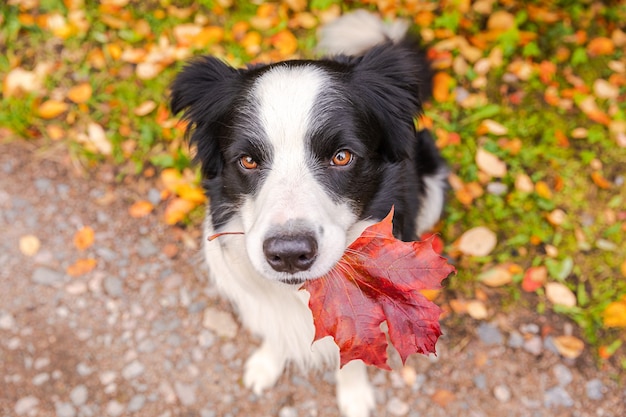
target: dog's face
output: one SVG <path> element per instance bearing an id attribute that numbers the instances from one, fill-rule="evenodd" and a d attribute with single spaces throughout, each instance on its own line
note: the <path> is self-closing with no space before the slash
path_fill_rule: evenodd
<path id="1" fill-rule="evenodd" d="M 381 64 L 390 64 L 381 57 L 386 51 L 381 49 L 377 56 L 358 58 L 342 58 L 337 61 L 294 61 L 244 70 L 235 70 L 212 58 L 197 61 L 186 67 L 173 84 L 172 105 L 174 113 L 187 108 L 185 116 L 190 122 L 191 141 L 196 144 L 211 203 L 211 216 L 217 232 L 236 223 L 244 228 L 245 251 L 256 270 L 266 278 L 294 284 L 322 276 L 334 266 L 349 243 L 348 237 L 355 224 L 373 215 L 372 202 L 380 191 L 381 170 L 384 164 L 400 164 L 410 153 L 410 138 L 414 136 L 413 117 L 420 109 L 416 91 L 412 94 L 405 92 L 418 85 L 412 72 L 387 74 Z M 386 58 L 401 59 L 392 55 Z"/>

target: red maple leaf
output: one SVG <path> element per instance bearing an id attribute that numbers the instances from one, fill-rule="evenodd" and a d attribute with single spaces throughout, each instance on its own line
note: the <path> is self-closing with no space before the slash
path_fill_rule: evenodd
<path id="1" fill-rule="evenodd" d="M 394 238 L 392 231 L 393 208 L 386 218 L 368 228 L 351 244 L 335 267 L 327 274 L 319 279 L 308 281 L 302 287 L 310 293 L 309 306 L 313 314 L 316 332 L 314 341 L 331 335 L 340 349 L 340 366 L 358 358 L 367 364 L 390 370 L 387 360 L 387 341 L 385 333 L 381 329 L 381 324 L 386 320 L 390 340 L 404 363 L 410 354 L 435 352 L 435 344 L 441 333 L 439 322 L 440 308 L 421 294 L 420 290 L 441 288 L 441 281 L 456 269 L 433 250 L 431 240 L 419 242 L 403 242 Z"/>

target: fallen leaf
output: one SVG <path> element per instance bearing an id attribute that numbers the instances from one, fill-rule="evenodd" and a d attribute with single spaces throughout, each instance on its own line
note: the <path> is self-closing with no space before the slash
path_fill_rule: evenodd
<path id="1" fill-rule="evenodd" d="M 507 167 L 505 163 L 493 154 L 487 151 L 480 147 L 476 152 L 475 161 L 480 170 L 492 177 L 501 178 L 505 176 L 507 172 Z"/>
<path id="2" fill-rule="evenodd" d="M 518 191 L 528 193 L 532 192 L 535 188 L 535 186 L 532 181 L 531 179 L 528 175 L 524 173 L 521 173 L 516 176 L 515 181 L 515 187 Z"/>
<path id="3" fill-rule="evenodd" d="M 489 229 L 483 226 L 478 226 L 467 231 L 458 239 L 457 246 L 459 251 L 466 255 L 475 256 L 486 256 L 492 252 L 497 243 L 497 238 L 495 233 Z"/>
<path id="4" fill-rule="evenodd" d="M 602 314 L 603 323 L 605 327 L 626 327 L 626 295 L 619 300 L 609 303 L 605 309 Z"/>
<path id="5" fill-rule="evenodd" d="M 591 173 L 591 178 L 594 183 L 595 184 L 600 188 L 604 189 L 608 189 L 611 188 L 612 184 L 599 172 L 595 171 Z"/>
<path id="6" fill-rule="evenodd" d="M 187 200 L 197 205 L 201 204 L 206 202 L 206 197 L 202 189 L 196 186 L 189 184 L 185 183 L 180 185 L 176 188 L 176 192 L 180 198 Z"/>
<path id="7" fill-rule="evenodd" d="M 67 111 L 69 107 L 67 103 L 60 101 L 51 99 L 44 102 L 38 107 L 37 112 L 39 116 L 45 119 L 51 119 L 56 117 Z"/>
<path id="8" fill-rule="evenodd" d="M 553 339 L 554 345 L 561 356 L 566 357 L 564 358 L 574 359 L 580 356 L 584 350 L 584 342 L 581 340 L 573 336 L 564 335 L 562 336 L 558 336 Z"/>
<path id="9" fill-rule="evenodd" d="M 481 273 L 477 276 L 478 281 L 490 287 L 500 287 L 512 283 L 512 279 L 513 275 L 508 268 L 500 266 L 489 269 Z"/>
<path id="10" fill-rule="evenodd" d="M 559 209 L 555 209 L 547 215 L 547 219 L 551 224 L 555 226 L 559 226 L 563 224 L 566 218 L 566 214 L 563 210 Z"/>
<path id="11" fill-rule="evenodd" d="M 92 246 L 94 242 L 95 238 L 95 233 L 93 229 L 89 226 L 85 226 L 75 233 L 73 241 L 74 245 L 77 249 L 82 251 Z"/>
<path id="12" fill-rule="evenodd" d="M 439 323 L 440 308 L 422 295 L 419 290 L 440 288 L 441 282 L 455 269 L 445 259 L 433 251 L 430 242 L 402 242 L 393 238 L 392 227 L 393 209 L 384 220 L 369 227 L 351 244 L 335 267 L 324 277 L 306 282 L 302 287 L 310 293 L 309 306 L 313 314 L 316 331 L 315 340 L 331 335 L 339 347 L 342 366 L 354 359 L 361 359 L 367 364 L 389 369 L 387 362 L 387 339 L 379 326 L 386 320 L 390 340 L 404 362 L 411 353 L 435 353 L 435 344 L 441 333 Z"/>
<path id="13" fill-rule="evenodd" d="M 16 95 L 21 92 L 32 92 L 39 91 L 42 87 L 42 77 L 34 71 L 28 71 L 18 67 L 11 70 L 5 77 L 3 83 L 3 95 L 5 99 Z"/>
<path id="14" fill-rule="evenodd" d="M 88 101 L 91 97 L 93 92 L 92 88 L 90 84 L 85 82 L 77 85 L 73 87 L 69 90 L 67 95 L 68 99 L 77 104 L 84 103 Z"/>
<path id="15" fill-rule="evenodd" d="M 598 37 L 593 39 L 588 43 L 587 48 L 587 52 L 592 56 L 605 55 L 609 55 L 613 54 L 615 50 L 615 46 L 613 42 L 610 38 L 604 37 Z"/>
<path id="16" fill-rule="evenodd" d="M 514 28 L 516 26 L 515 21 L 515 17 L 511 13 L 501 10 L 494 12 L 489 16 L 487 23 L 487 28 L 491 30 L 504 31 Z"/>
<path id="17" fill-rule="evenodd" d="M 134 114 L 141 117 L 141 116 L 145 116 L 151 113 L 157 106 L 156 102 L 155 102 L 151 100 L 148 100 L 143 102 L 133 110 Z"/>
<path id="18" fill-rule="evenodd" d="M 618 86 L 612 84 L 608 81 L 601 79 L 596 79 L 593 84 L 593 90 L 596 96 L 601 99 L 617 99 L 619 95 L 619 90 Z"/>
<path id="19" fill-rule="evenodd" d="M 550 282 L 545 285 L 546 295 L 547 299 L 554 304 L 563 306 L 568 307 L 574 307 L 577 303 L 575 294 L 566 286 L 564 284 L 557 282 Z"/>
<path id="20" fill-rule="evenodd" d="M 456 397 L 454 393 L 448 390 L 439 389 L 431 397 L 432 401 L 442 407 L 446 407 L 450 403 L 456 399 Z"/>
<path id="21" fill-rule="evenodd" d="M 153 204 L 148 201 L 144 200 L 140 200 L 132 204 L 129 208 L 129 215 L 134 218 L 139 218 L 144 217 L 150 214 L 154 209 Z"/>
<path id="22" fill-rule="evenodd" d="M 487 133 L 490 133 L 494 135 L 500 136 L 504 135 L 508 133 L 508 128 L 497 122 L 490 119 L 486 119 L 482 121 L 477 130 L 477 135 L 483 135 Z"/>
<path id="23" fill-rule="evenodd" d="M 467 311 L 468 315 L 474 319 L 479 320 L 483 320 L 488 317 L 488 313 L 487 309 L 485 305 L 482 301 L 478 300 L 472 300 L 467 303 Z"/>
<path id="24" fill-rule="evenodd" d="M 288 57 L 292 55 L 297 51 L 298 47 L 298 43 L 297 39 L 291 31 L 285 29 L 272 36 L 270 40 L 271 44 L 277 49 L 282 57 Z"/>
<path id="25" fill-rule="evenodd" d="M 543 286 L 547 281 L 548 272 L 546 266 L 529 267 L 524 274 L 521 285 L 523 290 L 527 292 L 533 292 L 537 290 Z"/>
<path id="26" fill-rule="evenodd" d="M 67 267 L 66 271 L 69 276 L 76 277 L 85 274 L 92 271 L 96 267 L 97 263 L 96 259 L 90 258 L 85 259 L 79 259 L 73 264 Z"/>
<path id="27" fill-rule="evenodd" d="M 535 192 L 541 197 L 547 199 L 551 199 L 552 197 L 552 193 L 548 185 L 548 184 L 543 181 L 537 181 L 534 188 L 535 188 Z"/>
<path id="28" fill-rule="evenodd" d="M 190 201 L 180 198 L 175 198 L 169 202 L 165 210 L 164 217 L 165 215 L 165 222 L 170 225 L 175 224 L 184 220 L 188 213 L 196 207 L 197 205 Z"/>
<path id="29" fill-rule="evenodd" d="M 26 256 L 32 257 L 39 251 L 41 244 L 40 240 L 36 236 L 32 235 L 26 235 L 19 238 L 19 248 L 22 254 Z"/>
<path id="30" fill-rule="evenodd" d="M 452 78 L 448 73 L 444 72 L 437 72 L 433 78 L 433 98 L 438 102 L 445 102 L 449 100 L 450 94 L 450 89 Z"/>

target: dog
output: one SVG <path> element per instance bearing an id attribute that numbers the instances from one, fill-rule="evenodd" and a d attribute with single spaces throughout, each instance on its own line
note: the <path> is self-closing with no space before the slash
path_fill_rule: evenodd
<path id="1" fill-rule="evenodd" d="M 298 290 L 303 282 L 321 277 L 332 269 L 350 243 L 368 226 L 383 219 L 394 206 L 394 235 L 403 240 L 413 240 L 440 220 L 447 183 L 447 168 L 428 130 L 416 130 L 415 117 L 421 114 L 423 101 L 429 97 L 431 72 L 427 59 L 407 34 L 408 23 L 399 21 L 388 24 L 369 12 L 359 11 L 341 17 L 322 29 L 319 45 L 328 55 L 318 60 L 293 60 L 236 69 L 213 57 L 200 57 L 189 62 L 176 77 L 171 86 L 171 110 L 188 121 L 187 135 L 197 150 L 205 190 L 210 201 L 204 227 L 206 237 L 221 232 L 244 232 L 239 235 L 225 235 L 205 244 L 205 254 L 215 286 L 234 306 L 244 326 L 264 341 L 245 363 L 243 383 L 258 395 L 275 384 L 287 364 L 294 364 L 304 370 L 337 369 L 336 388 L 339 410 L 346 417 L 368 417 L 376 405 L 364 363 L 355 360 L 339 369 L 339 351 L 330 336 L 313 343 L 314 327 L 306 291 Z"/>

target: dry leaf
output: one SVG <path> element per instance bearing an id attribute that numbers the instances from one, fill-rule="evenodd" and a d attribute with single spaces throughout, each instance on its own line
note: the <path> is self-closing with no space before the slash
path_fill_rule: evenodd
<path id="1" fill-rule="evenodd" d="M 43 102 L 39 107 L 37 111 L 39 116 L 45 119 L 51 119 L 56 117 L 67 111 L 68 107 L 69 107 L 67 103 L 60 101 L 54 99 Z"/>
<path id="2" fill-rule="evenodd" d="M 448 404 L 456 399 L 456 397 L 454 393 L 448 390 L 439 389 L 431 397 L 432 401 L 442 407 L 446 407 Z"/>
<path id="3" fill-rule="evenodd" d="M 501 31 L 505 31 L 511 29 L 515 26 L 515 17 L 511 13 L 501 10 L 499 10 L 491 14 L 487 22 L 487 28 L 491 30 Z"/>
<path id="4" fill-rule="evenodd" d="M 559 226 L 562 225 L 566 218 L 566 214 L 563 210 L 559 209 L 555 209 L 547 215 L 547 219 L 551 224 L 555 226 Z"/>
<path id="5" fill-rule="evenodd" d="M 21 92 L 33 92 L 41 90 L 42 86 L 42 77 L 34 71 L 28 71 L 18 67 L 11 70 L 4 79 L 3 84 L 3 95 L 5 99 L 16 95 Z"/>
<path id="6" fill-rule="evenodd" d="M 517 191 L 528 193 L 532 192 L 535 188 L 535 186 L 533 183 L 531 179 L 528 175 L 524 173 L 521 173 L 516 176 L 515 181 L 515 187 Z"/>
<path id="7" fill-rule="evenodd" d="M 98 152 L 104 155 L 111 155 L 112 151 L 112 146 L 105 133 L 104 128 L 100 125 L 94 122 L 90 122 L 87 126 L 87 134 L 86 139 L 89 144 L 93 145 Z"/>
<path id="8" fill-rule="evenodd" d="M 206 197 L 202 189 L 199 188 L 190 184 L 180 184 L 176 189 L 176 193 L 182 198 L 198 205 L 206 202 Z"/>
<path id="9" fill-rule="evenodd" d="M 575 294 L 566 286 L 564 284 L 557 282 L 548 282 L 545 287 L 546 292 L 546 296 L 553 304 L 568 307 L 574 307 L 577 303 Z"/>
<path id="10" fill-rule="evenodd" d="M 608 81 L 601 79 L 596 79 L 593 84 L 593 90 L 596 96 L 601 99 L 617 99 L 619 95 L 619 90 L 618 86 L 612 84 Z"/>
<path id="11" fill-rule="evenodd" d="M 508 128 L 497 122 L 493 120 L 489 119 L 484 119 L 481 123 L 477 130 L 477 135 L 483 135 L 487 133 L 491 133 L 491 134 L 499 136 L 506 135 L 508 132 Z"/>
<path id="12" fill-rule="evenodd" d="M 527 292 L 533 292 L 542 287 L 546 283 L 548 274 L 547 268 L 544 266 L 538 266 L 536 267 L 531 267 L 527 269 L 523 277 L 522 284 L 522 289 Z"/>
<path id="13" fill-rule="evenodd" d="M 458 239 L 458 250 L 462 252 L 463 254 L 473 256 L 485 256 L 491 253 L 497 244 L 497 239 L 496 234 L 487 228 L 482 226 L 478 226 L 467 231 Z"/>
<path id="14" fill-rule="evenodd" d="M 296 38 L 291 31 L 285 29 L 279 32 L 275 35 L 271 37 L 270 41 L 273 46 L 277 49 L 282 57 L 288 57 L 292 55 L 297 51 L 298 47 L 298 42 Z"/>
<path id="15" fill-rule="evenodd" d="M 134 114 L 138 116 L 143 116 L 147 115 L 153 111 L 156 107 L 156 102 L 155 102 L 151 100 L 147 100 L 142 103 L 134 109 Z"/>
<path id="16" fill-rule="evenodd" d="M 90 258 L 85 259 L 79 259 L 73 264 L 68 267 L 66 271 L 69 276 L 76 277 L 85 274 L 92 271 L 96 267 L 97 263 L 96 259 Z"/>
<path id="17" fill-rule="evenodd" d="M 587 47 L 587 52 L 592 56 L 605 55 L 609 55 L 615 53 L 615 46 L 613 42 L 610 38 L 604 37 L 597 37 L 590 41 Z"/>
<path id="18" fill-rule="evenodd" d="M 565 358 L 574 359 L 580 356 L 584 350 L 584 342 L 581 340 L 573 336 L 564 336 L 555 337 L 553 340 L 554 345 L 559 353 Z"/>
<path id="19" fill-rule="evenodd" d="M 437 72 L 433 78 L 433 97 L 436 101 L 440 102 L 444 102 L 448 100 L 450 95 L 450 88 L 452 77 L 448 73 L 444 72 Z"/>
<path id="20" fill-rule="evenodd" d="M 487 309 L 485 305 L 482 301 L 478 300 L 472 300 L 467 303 L 467 311 L 468 315 L 474 319 L 479 320 L 483 320 L 488 317 L 488 313 Z"/>
<path id="21" fill-rule="evenodd" d="M 19 238 L 19 248 L 22 254 L 30 257 L 35 255 L 39 251 L 41 244 L 40 240 L 36 236 L 32 235 L 26 235 Z"/>
<path id="22" fill-rule="evenodd" d="M 196 204 L 190 201 L 179 198 L 175 198 L 169 202 L 165 210 L 165 222 L 170 225 L 172 225 L 184 220 L 188 213 L 196 207 Z"/>
<path id="23" fill-rule="evenodd" d="M 591 173 L 591 178 L 594 183 L 595 184 L 600 188 L 604 189 L 608 189 L 611 188 L 612 184 L 599 172 L 595 171 Z"/>
<path id="24" fill-rule="evenodd" d="M 507 169 L 506 164 L 493 154 L 487 151 L 480 147 L 477 152 L 475 157 L 475 161 L 479 169 L 485 173 L 493 177 L 500 178 L 504 177 L 507 173 Z"/>
<path id="25" fill-rule="evenodd" d="M 132 204 L 129 208 L 129 215 L 134 218 L 139 218 L 144 217 L 150 214 L 154 209 L 153 204 L 148 201 L 144 200 L 140 200 Z"/>
<path id="26" fill-rule="evenodd" d="M 626 327 L 626 295 L 620 300 L 611 302 L 605 309 L 602 315 L 603 323 L 605 327 Z"/>
<path id="27" fill-rule="evenodd" d="M 93 91 L 91 85 L 88 83 L 82 83 L 78 85 L 73 87 L 69 90 L 67 95 L 68 99 L 77 104 L 84 103 L 88 101 L 91 97 Z"/>
<path id="28" fill-rule="evenodd" d="M 77 232 L 75 233 L 73 241 L 76 248 L 82 251 L 92 246 L 94 242 L 95 238 L 95 233 L 93 229 L 89 226 L 85 226 Z"/>
<path id="29" fill-rule="evenodd" d="M 512 283 L 512 279 L 513 275 L 508 268 L 498 266 L 483 272 L 478 276 L 478 280 L 482 283 L 490 287 L 498 287 L 506 285 Z"/>
<path id="30" fill-rule="evenodd" d="M 548 185 L 543 181 L 538 181 L 535 185 L 535 192 L 541 197 L 547 199 L 551 199 L 552 197 L 552 193 Z"/>

